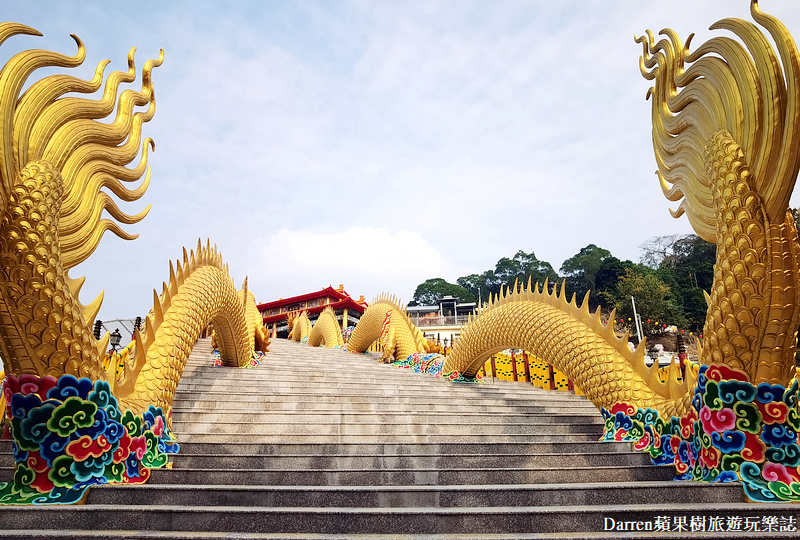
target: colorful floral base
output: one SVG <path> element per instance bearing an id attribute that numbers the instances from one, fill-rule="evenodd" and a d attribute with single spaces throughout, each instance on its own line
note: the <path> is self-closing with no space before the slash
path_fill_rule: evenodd
<path id="1" fill-rule="evenodd" d="M 443 375 L 446 377 L 452 382 L 457 383 L 482 383 L 483 379 L 479 372 L 475 377 L 469 377 L 465 376 L 457 371 L 453 371 Z"/>
<path id="2" fill-rule="evenodd" d="M 254 368 L 259 366 L 262 360 L 265 355 L 264 352 L 256 351 L 254 356 L 243 368 Z M 216 348 L 211 352 L 214 357 L 214 366 L 216 367 L 225 365 L 222 360 L 219 352 Z"/>
<path id="3" fill-rule="evenodd" d="M 689 414 L 684 417 L 661 418 L 655 410 L 638 408 L 625 404 L 614 405 L 610 411 L 602 408 L 605 424 L 604 441 L 632 441 L 636 450 L 648 452 L 655 464 L 673 464 L 677 472 L 676 479 L 715 482 L 741 481 L 746 495 L 751 500 L 759 502 L 800 501 L 800 446 L 798 440 L 800 417 L 798 410 L 798 382 L 794 380 L 789 389 L 764 382 L 754 387 L 743 372 L 723 366 L 700 366 L 697 386 Z"/>
<path id="4" fill-rule="evenodd" d="M 30 375 L 14 376 L 8 374 L 3 385 L 4 394 L 8 404 L 6 422 L 13 440 L 12 449 L 16 463 L 13 481 L 0 484 L 0 505 L 37 504 L 68 504 L 80 502 L 91 485 L 113 483 L 144 483 L 149 477 L 151 468 L 164 467 L 168 461 L 167 454 L 176 453 L 179 448 L 168 428 L 169 419 L 162 410 L 151 405 L 147 411 L 138 416 L 129 410 L 121 410 L 107 382 L 65 375 L 59 378 Z"/>
<path id="5" fill-rule="evenodd" d="M 439 354 L 433 354 L 413 353 L 405 359 L 394 361 L 391 365 L 406 369 L 410 369 L 417 373 L 426 373 L 435 377 L 440 377 L 442 374 L 442 367 L 446 358 Z"/>

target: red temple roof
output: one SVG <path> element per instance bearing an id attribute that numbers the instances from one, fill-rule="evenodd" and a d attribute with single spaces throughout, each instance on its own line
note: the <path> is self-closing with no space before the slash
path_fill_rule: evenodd
<path id="1" fill-rule="evenodd" d="M 337 289 L 330 286 L 319 291 L 256 305 L 259 311 L 263 316 L 263 320 L 266 324 L 286 319 L 290 311 L 306 311 L 309 315 L 319 313 L 329 306 L 335 310 L 347 308 L 362 314 L 368 305 L 363 295 L 357 301 L 350 297 L 341 284 Z M 289 306 L 305 304 L 317 299 L 330 299 L 327 303 L 306 307 L 299 307 L 292 310 L 288 310 Z M 277 309 L 280 312 L 272 315 L 263 315 Z"/>

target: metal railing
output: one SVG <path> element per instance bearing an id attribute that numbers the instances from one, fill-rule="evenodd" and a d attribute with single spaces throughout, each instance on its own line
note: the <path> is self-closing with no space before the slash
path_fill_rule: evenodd
<path id="1" fill-rule="evenodd" d="M 460 326 L 467 323 L 468 319 L 468 315 L 460 315 L 458 316 L 436 316 L 432 317 L 428 316 L 424 317 L 416 317 L 414 316 L 410 317 L 411 321 L 418 327 L 442 326 Z"/>

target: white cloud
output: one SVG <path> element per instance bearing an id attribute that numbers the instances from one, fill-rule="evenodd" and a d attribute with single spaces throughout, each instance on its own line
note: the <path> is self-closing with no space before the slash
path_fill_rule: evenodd
<path id="1" fill-rule="evenodd" d="M 351 294 L 370 296 L 386 289 L 408 300 L 417 284 L 430 277 L 454 278 L 493 267 L 499 258 L 530 250 L 556 267 L 591 242 L 622 258 L 638 259 L 638 245 L 653 236 L 690 231 L 687 219 L 673 220 L 656 181 L 650 130 L 650 104 L 643 99 L 649 84 L 638 72 L 639 46 L 631 39 L 648 28 L 673 27 L 682 37 L 696 31 L 695 46 L 717 33 L 705 29 L 726 15 L 749 19 L 748 2 L 679 0 L 647 4 L 634 0 L 599 2 L 305 2 L 139 2 L 135 4 L 42 0 L 4 5 L 4 16 L 43 30 L 45 38 L 14 37 L 0 47 L 3 60 L 11 49 L 42 48 L 73 54 L 75 47 L 67 34 L 75 31 L 87 44 L 87 59 L 81 76 L 89 77 L 100 58 L 111 58 L 113 69 L 123 69 L 129 46 L 139 46 L 138 67 L 164 47 L 166 60 L 154 73 L 158 112 L 142 131 L 156 140 L 150 190 L 131 210 L 153 204 L 149 217 L 130 229 L 141 237 L 133 244 L 106 237 L 91 260 L 75 272 L 87 274 L 85 300 L 106 288 L 102 318 L 136 316 L 150 308 L 151 290 L 167 277 L 168 261 L 200 237 L 217 243 L 239 284 L 246 274 L 260 301 L 293 295 L 343 281 Z M 784 20 L 791 31 L 800 36 L 800 13 L 794 0 L 762 0 L 762 8 Z"/>
<path id="2" fill-rule="evenodd" d="M 257 268 L 250 276 L 251 281 L 259 283 L 259 291 L 269 291 L 264 297 L 262 292 L 257 300 L 264 302 L 305 293 L 332 285 L 344 284 L 347 291 L 355 297 L 363 293 L 368 301 L 381 292 L 392 292 L 399 295 L 406 302 L 410 300 L 417 285 L 428 278 L 441 276 L 454 281 L 459 271 L 429 243 L 418 234 L 405 229 L 393 231 L 378 227 L 352 227 L 340 232 L 315 232 L 283 228 L 270 235 L 255 240 L 261 255 Z"/>

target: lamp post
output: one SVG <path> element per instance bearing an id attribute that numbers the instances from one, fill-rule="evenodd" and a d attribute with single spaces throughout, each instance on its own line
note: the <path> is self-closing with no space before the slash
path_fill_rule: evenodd
<path id="1" fill-rule="evenodd" d="M 110 343 L 112 347 L 112 350 L 115 351 L 117 346 L 119 346 L 122 337 L 120 333 L 118 328 L 116 328 L 110 335 Z"/>
<path id="2" fill-rule="evenodd" d="M 659 351 L 657 350 L 655 346 L 651 346 L 649 350 L 648 349 L 648 354 L 654 363 L 658 362 Z"/>

